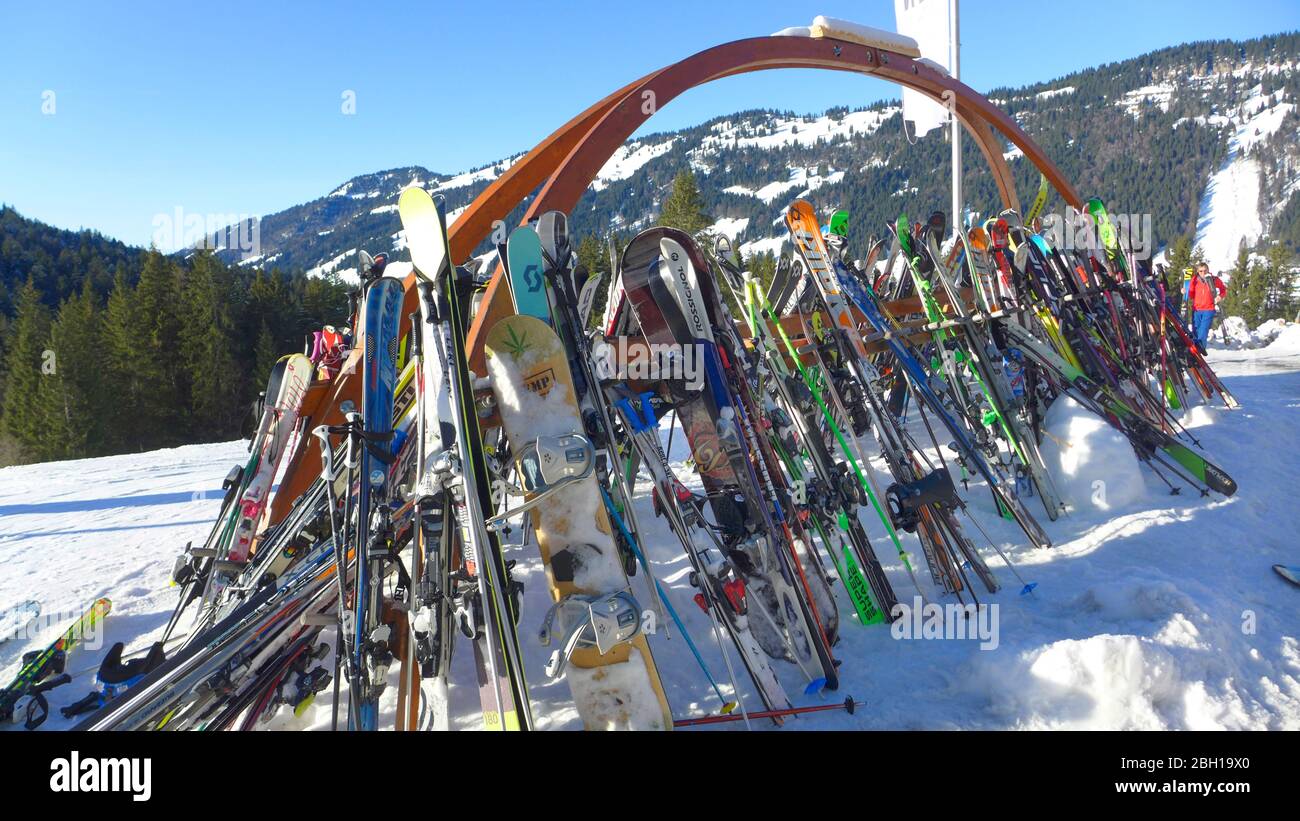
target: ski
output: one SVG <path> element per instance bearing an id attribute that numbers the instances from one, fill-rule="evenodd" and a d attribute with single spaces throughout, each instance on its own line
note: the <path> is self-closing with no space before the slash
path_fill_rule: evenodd
<path id="1" fill-rule="evenodd" d="M 840 292 L 841 281 L 855 298 L 856 307 L 864 314 L 868 322 L 883 338 L 908 379 L 914 392 L 940 420 L 954 438 L 960 454 L 988 484 L 1002 504 L 1008 508 L 1034 544 L 1039 547 L 1051 547 L 1051 540 L 1023 506 L 1004 480 L 994 473 L 971 439 L 965 426 L 952 416 L 931 385 L 931 379 L 924 366 L 898 335 L 890 333 L 892 325 L 884 316 L 871 295 L 858 287 L 851 276 L 837 277 L 827 259 L 810 205 L 798 200 L 787 212 L 787 224 L 811 273 L 825 288 L 825 293 L 839 304 L 831 309 L 833 325 L 846 331 L 861 355 L 865 355 L 860 336 L 856 333 L 854 320 Z"/>
<path id="2" fill-rule="evenodd" d="M 91 604 L 62 635 L 43 650 L 33 651 L 23 656 L 23 665 L 15 678 L 0 694 L 0 722 L 7 722 L 22 717 L 26 729 L 34 729 L 45 721 L 49 709 L 44 692 L 71 679 L 64 671 L 67 657 L 107 616 L 112 608 L 112 602 L 106 598 L 100 598 Z"/>
<path id="3" fill-rule="evenodd" d="M 1290 566 L 1279 564 L 1274 564 L 1273 569 L 1278 575 L 1293 585 L 1300 587 L 1300 566 Z"/>
<path id="4" fill-rule="evenodd" d="M 524 225 L 511 232 L 507 242 L 508 278 L 516 312 L 545 320 L 549 320 L 550 312 L 543 276 L 544 265 L 542 244 L 537 232 L 532 226 Z"/>
<path id="5" fill-rule="evenodd" d="M 363 431 L 359 457 L 355 535 L 351 544 L 357 555 L 353 606 L 352 687 L 358 689 L 358 714 L 349 716 L 350 727 L 361 730 L 377 730 L 379 696 L 384 688 L 387 668 L 391 661 L 390 626 L 381 621 L 384 571 L 387 565 L 392 528 L 387 499 L 393 494 L 384 465 L 391 463 L 393 405 L 398 353 L 398 326 L 403 296 L 402 283 L 394 278 L 380 276 L 365 289 L 361 344 L 363 354 L 361 374 L 363 379 L 362 410 Z"/>
<path id="6" fill-rule="evenodd" d="M 490 730 L 532 730 L 533 721 L 516 627 L 519 616 L 517 591 L 497 535 L 486 530 L 485 521 L 493 507 L 489 474 L 478 419 L 473 383 L 464 355 L 465 330 L 457 273 L 451 261 L 444 217 L 428 192 L 412 186 L 399 196 L 399 211 L 419 280 L 424 388 L 432 394 L 424 400 L 424 461 L 416 492 L 432 500 L 443 499 L 438 529 L 422 538 L 426 549 L 424 565 L 432 575 L 420 589 L 428 597 L 421 605 L 428 642 L 437 642 L 439 658 L 449 659 L 451 635 L 431 635 L 428 631 L 446 626 L 448 613 L 430 606 L 440 597 L 449 597 L 456 605 L 457 629 L 473 643 L 484 726 Z M 433 680 L 426 692 L 439 709 L 444 700 L 446 681 L 429 666 Z M 454 572 L 441 562 L 459 562 Z M 450 556 L 453 537 L 460 551 Z M 438 554 L 430 555 L 427 548 L 437 545 Z"/>

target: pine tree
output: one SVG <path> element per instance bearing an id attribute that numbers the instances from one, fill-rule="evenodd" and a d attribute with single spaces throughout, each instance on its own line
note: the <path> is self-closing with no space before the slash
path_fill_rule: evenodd
<path id="1" fill-rule="evenodd" d="M 622 249 L 626 246 L 626 241 L 616 234 L 611 234 L 605 242 L 594 235 L 586 235 L 578 244 L 577 252 L 578 261 L 587 268 L 590 276 L 603 275 L 604 281 L 595 294 L 589 319 L 589 328 L 599 328 L 608 299 L 610 280 L 610 247 L 612 243 L 615 260 L 621 256 Z"/>
<path id="2" fill-rule="evenodd" d="M 104 353 L 101 328 L 102 318 L 92 280 L 86 279 L 80 294 L 65 300 L 51 329 L 51 349 L 55 352 L 57 366 L 42 397 L 50 434 L 40 450 L 43 458 L 83 457 L 104 452 L 105 409 L 113 392 L 104 390 Z"/>
<path id="3" fill-rule="evenodd" d="M 576 249 L 578 264 L 586 268 L 589 274 L 606 273 L 609 267 L 607 248 L 595 235 L 589 235 L 583 237 Z"/>
<path id="4" fill-rule="evenodd" d="M 578 264 L 587 270 L 589 278 L 600 276 L 604 277 L 606 286 L 608 284 L 609 262 L 607 247 L 594 235 L 588 234 L 578 244 L 576 252 Z M 589 322 L 593 327 L 599 324 L 607 294 L 607 288 L 600 287 L 596 294 L 591 315 Z"/>
<path id="5" fill-rule="evenodd" d="M 254 352 L 254 365 L 252 383 L 253 392 L 261 391 L 266 384 L 273 366 L 280 356 L 279 349 L 276 345 L 273 336 L 267 323 L 263 320 L 257 337 Z"/>
<path id="6" fill-rule="evenodd" d="M 189 390 L 188 403 L 193 441 L 211 441 L 237 434 L 243 406 L 243 379 L 235 354 L 235 325 L 231 311 L 236 302 L 236 289 L 230 270 L 218 262 L 209 251 L 201 251 L 194 256 L 187 274 L 182 303 L 183 314 L 179 334 L 180 351 Z"/>
<path id="7" fill-rule="evenodd" d="M 1269 248 L 1267 256 L 1264 292 L 1265 296 L 1260 318 L 1261 322 L 1273 319 L 1291 319 L 1296 311 L 1294 261 L 1291 251 L 1279 243 L 1274 243 Z"/>
<path id="8" fill-rule="evenodd" d="M 694 236 L 702 232 L 714 223 L 706 211 L 693 172 L 688 170 L 680 173 L 673 180 L 671 193 L 662 205 L 659 222 L 661 225 L 678 229 Z"/>
<path id="9" fill-rule="evenodd" d="M 776 265 L 775 255 L 770 251 L 761 253 L 755 252 L 745 257 L 745 266 L 758 282 L 762 291 L 766 292 L 771 283 L 775 273 Z"/>
<path id="10" fill-rule="evenodd" d="M 179 273 L 176 264 L 154 249 L 147 256 L 134 294 L 140 323 L 138 331 L 138 343 L 141 349 L 137 364 L 141 389 L 139 400 L 142 416 L 144 449 L 175 445 L 186 440 L 185 405 L 189 392 L 185 371 L 182 366 L 179 342 L 181 326 L 178 309 L 180 293 Z"/>
<path id="11" fill-rule="evenodd" d="M 105 442 L 108 452 L 118 453 L 142 450 L 142 439 L 146 424 L 141 399 L 143 388 L 141 370 L 144 347 L 140 340 L 140 312 L 134 297 L 135 289 L 130 285 L 124 268 L 118 268 L 107 302 L 102 330 L 105 383 L 112 386 L 113 396 L 105 411 Z"/>
<path id="12" fill-rule="evenodd" d="M 1249 328 L 1256 328 L 1263 322 L 1268 300 L 1269 284 L 1270 273 L 1266 264 L 1256 261 L 1251 264 L 1247 282 L 1242 302 L 1242 316 Z"/>
<path id="13" fill-rule="evenodd" d="M 1172 241 L 1168 255 L 1168 266 L 1180 276 L 1184 277 L 1185 271 L 1192 265 L 1192 239 L 1186 235 L 1179 235 Z"/>
<path id="14" fill-rule="evenodd" d="M 6 359 L 7 378 L 4 404 L 3 429 L 20 446 L 24 458 L 39 458 L 47 433 L 48 423 L 43 414 L 42 392 L 51 370 L 57 368 L 57 360 L 50 356 L 49 345 L 51 322 L 50 312 L 33 280 L 29 279 L 18 295 L 15 324 Z"/>
<path id="15" fill-rule="evenodd" d="M 2 281 L 0 281 L 0 362 L 6 361 L 11 322 L 9 313 L 6 309 L 10 302 L 10 296 L 7 289 Z M 0 416 L 3 416 L 3 399 L 7 378 L 7 370 L 0 368 Z"/>
<path id="16" fill-rule="evenodd" d="M 1246 296 L 1250 283 L 1250 255 L 1248 250 L 1242 248 L 1239 253 L 1227 286 L 1227 292 L 1220 306 L 1220 314 L 1225 317 L 1236 316 L 1243 316 L 1246 302 Z"/>
<path id="17" fill-rule="evenodd" d="M 297 329 L 293 327 L 293 304 L 278 270 L 267 273 L 258 271 L 249 287 L 246 319 L 250 324 L 247 329 L 248 339 L 255 339 L 263 325 L 271 332 L 275 350 L 294 348 L 298 346 Z"/>
<path id="18" fill-rule="evenodd" d="M 324 325 L 340 325 L 348 322 L 349 306 L 349 286 L 336 278 L 326 277 L 305 278 L 301 300 L 303 317 L 308 330 L 314 330 Z"/>

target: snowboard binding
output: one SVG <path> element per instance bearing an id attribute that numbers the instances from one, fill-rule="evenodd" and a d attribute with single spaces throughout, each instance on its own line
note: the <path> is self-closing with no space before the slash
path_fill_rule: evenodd
<path id="1" fill-rule="evenodd" d="M 619 645 L 631 641 L 641 632 L 641 610 L 630 590 L 624 589 L 607 595 L 593 596 L 571 595 L 558 602 L 549 609 L 542 626 L 539 637 L 543 646 L 551 646 L 557 637 L 562 637 L 547 663 L 545 670 L 549 677 L 554 678 L 562 674 L 574 652 L 580 649 L 594 647 L 600 655 L 605 655 Z"/>
<path id="2" fill-rule="evenodd" d="M 487 519 L 486 524 L 490 531 L 502 530 L 507 520 L 539 505 L 561 489 L 590 475 L 595 467 L 595 450 L 589 438 L 575 433 L 541 436 L 527 444 L 515 458 L 520 486 L 510 485 L 503 480 L 501 485 L 514 495 L 536 494 L 522 504 Z"/>

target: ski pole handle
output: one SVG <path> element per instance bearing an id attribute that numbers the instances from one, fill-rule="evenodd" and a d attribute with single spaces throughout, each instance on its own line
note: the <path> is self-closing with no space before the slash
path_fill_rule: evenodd
<path id="1" fill-rule="evenodd" d="M 319 439 L 321 443 L 322 455 L 322 466 L 321 470 L 322 478 L 328 483 L 332 483 L 337 479 L 333 457 L 333 450 L 329 438 L 329 425 L 320 425 L 312 430 L 311 435 Z"/>

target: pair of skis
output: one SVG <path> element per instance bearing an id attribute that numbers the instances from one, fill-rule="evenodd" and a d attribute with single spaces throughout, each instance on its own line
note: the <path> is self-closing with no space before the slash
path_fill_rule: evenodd
<path id="1" fill-rule="evenodd" d="M 414 265 L 421 304 L 419 336 L 421 405 L 416 481 L 418 527 L 414 535 L 421 568 L 413 639 L 423 654 L 421 689 L 431 711 L 433 726 L 446 726 L 446 690 L 452 638 L 448 630 L 452 623 L 473 644 L 485 728 L 497 730 L 533 729 L 533 721 L 516 625 L 519 617 L 517 591 L 498 536 L 486 528 L 486 520 L 493 509 L 489 471 L 479 423 L 474 385 L 464 354 L 465 331 L 460 278 L 452 262 L 444 216 L 426 190 L 408 187 L 399 198 L 399 211 Z"/>
<path id="2" fill-rule="evenodd" d="M 686 435 L 705 490 L 705 501 L 713 519 L 703 530 L 716 549 L 708 559 L 688 543 L 693 534 L 685 531 L 687 549 L 697 567 L 696 586 L 711 591 L 706 603 L 724 623 L 770 710 L 788 702 L 766 660 L 752 652 L 756 642 L 767 657 L 792 661 L 801 669 L 811 689 L 836 686 L 838 676 L 830 648 L 838 632 L 838 616 L 826 579 L 790 502 L 790 495 L 772 453 L 758 433 L 755 399 L 749 388 L 737 337 L 727 333 L 729 319 L 716 292 L 710 267 L 690 237 L 674 229 L 655 228 L 641 233 L 625 248 L 620 267 L 622 283 L 642 333 L 651 344 L 668 345 L 682 354 L 681 362 L 695 361 L 701 372 L 671 374 L 664 380 L 676 417 Z M 683 503 L 659 476 L 662 508 Z"/>

